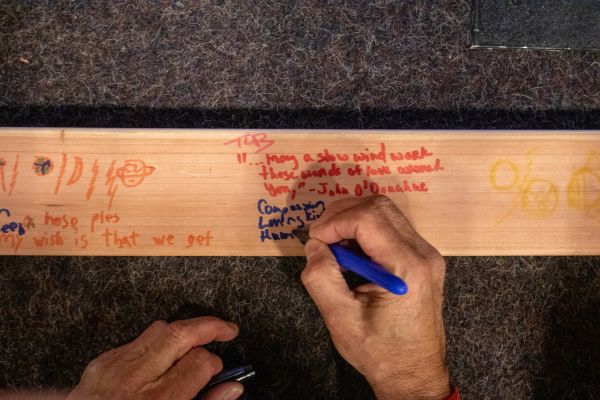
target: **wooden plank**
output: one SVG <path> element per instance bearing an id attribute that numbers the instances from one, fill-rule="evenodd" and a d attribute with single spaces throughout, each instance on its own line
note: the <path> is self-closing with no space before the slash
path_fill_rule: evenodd
<path id="1" fill-rule="evenodd" d="M 204 130 L 20 129 L 5 128 L 0 131 L 0 254 L 89 255 L 302 255 L 302 247 L 289 235 L 292 229 L 320 216 L 330 202 L 340 198 L 386 192 L 404 211 L 420 233 L 445 255 L 533 255 L 600 254 L 600 137 L 597 132 L 441 131 L 300 131 Z"/>

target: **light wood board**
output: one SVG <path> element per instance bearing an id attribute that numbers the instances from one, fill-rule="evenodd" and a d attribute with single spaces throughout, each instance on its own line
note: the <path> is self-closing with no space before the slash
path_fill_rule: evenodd
<path id="1" fill-rule="evenodd" d="M 420 233 L 445 255 L 581 255 L 600 254 L 600 137 L 596 131 L 323 131 L 301 130 L 282 131 L 226 130 L 28 129 L 5 128 L 0 131 L 0 254 L 33 255 L 302 255 L 302 248 L 290 234 L 292 229 L 317 219 L 332 201 L 346 197 L 386 193 L 399 205 Z"/>

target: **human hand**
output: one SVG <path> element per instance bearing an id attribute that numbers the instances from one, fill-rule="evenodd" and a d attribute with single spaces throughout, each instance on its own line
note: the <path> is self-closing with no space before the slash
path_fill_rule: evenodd
<path id="1" fill-rule="evenodd" d="M 188 400 L 194 398 L 213 376 L 223 369 L 221 358 L 199 346 L 215 341 L 230 341 L 238 335 L 238 325 L 213 317 L 201 317 L 169 323 L 162 321 L 155 322 L 132 342 L 102 354 L 88 365 L 83 374 L 80 382 L 68 396 L 67 400 L 93 399 L 104 400 L 152 400 L 165 399 Z M 212 388 L 202 400 L 235 400 L 243 393 L 243 386 L 236 382 L 228 382 Z"/>
<path id="2" fill-rule="evenodd" d="M 321 218 L 310 227 L 309 234 L 311 238 L 305 245 L 307 264 L 302 274 L 302 281 L 323 317 L 338 353 L 368 379 L 378 400 L 419 399 L 439 400 L 450 396 L 449 374 L 445 366 L 445 338 L 442 309 L 445 263 L 438 251 L 417 234 L 406 218 L 390 199 L 384 196 L 376 196 L 364 199 L 346 199 L 330 203 Z M 408 292 L 402 296 L 395 295 L 376 285 L 369 283 L 351 290 L 343 277 L 338 263 L 326 244 L 339 242 L 345 239 L 355 239 L 367 256 L 407 282 Z"/>

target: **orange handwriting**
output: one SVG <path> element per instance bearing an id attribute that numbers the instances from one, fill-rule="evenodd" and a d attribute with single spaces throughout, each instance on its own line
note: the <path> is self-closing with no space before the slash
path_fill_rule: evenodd
<path id="1" fill-rule="evenodd" d="M 88 247 L 89 243 L 88 239 L 86 234 L 83 234 L 76 238 L 75 239 L 75 245 L 82 249 L 86 249 Z"/>
<path id="2" fill-rule="evenodd" d="M 4 167 L 7 163 L 6 160 L 0 157 L 0 187 L 1 187 L 3 192 L 7 191 L 6 190 L 6 187 L 4 173 Z"/>
<path id="3" fill-rule="evenodd" d="M 92 168 L 92 174 L 93 174 L 88 185 L 88 189 L 86 193 L 86 200 L 89 200 L 91 197 L 95 188 L 95 184 L 99 170 L 97 159 L 95 159 Z"/>
<path id="4" fill-rule="evenodd" d="M 137 245 L 137 240 L 141 236 L 135 230 L 124 236 L 119 234 L 117 230 L 110 230 L 109 228 L 105 228 L 105 231 L 101 235 L 105 240 L 105 246 L 108 247 L 115 246 L 119 248 L 125 248 L 123 247 L 131 248 Z"/>
<path id="5" fill-rule="evenodd" d="M 11 195 L 16 184 L 16 178 L 17 180 L 19 161 L 20 157 L 17 153 L 13 168 L 11 180 L 9 188 L 9 193 L 7 194 Z"/>
<path id="6" fill-rule="evenodd" d="M 59 227 L 63 229 L 70 228 L 75 232 L 79 231 L 78 230 L 78 225 L 79 221 L 77 217 L 71 217 L 63 213 L 61 216 L 55 216 L 51 215 L 47 210 L 44 216 L 44 224 L 55 227 Z"/>
<path id="7" fill-rule="evenodd" d="M 164 234 L 160 236 L 153 236 L 152 238 L 154 242 L 157 246 L 164 246 L 165 244 L 170 245 L 174 245 L 174 241 L 175 237 L 173 234 Z"/>
<path id="8" fill-rule="evenodd" d="M 11 247 L 14 251 L 15 255 L 18 251 L 25 237 L 21 236 L 20 236 L 16 233 L 0 233 L 0 248 L 2 247 L 3 243 L 11 242 L 10 243 L 9 247 Z"/>
<path id="9" fill-rule="evenodd" d="M 120 219 L 119 214 L 115 212 L 116 213 L 110 213 L 101 211 L 93 214 L 91 220 L 91 232 L 95 232 L 95 227 L 97 223 L 100 224 L 110 223 L 115 224 L 119 223 Z"/>
<path id="10" fill-rule="evenodd" d="M 63 176 L 65 172 L 67 161 L 67 157 L 66 153 L 62 153 L 62 162 L 59 170 L 59 174 L 56 185 L 54 190 L 54 194 L 57 194 L 61 185 Z"/>
<path id="11" fill-rule="evenodd" d="M 206 247 L 210 246 L 211 242 L 211 240 L 215 238 L 211 235 L 211 231 L 207 230 L 205 234 L 201 234 L 197 235 L 191 234 L 188 235 L 186 248 L 189 248 L 195 245 L 202 247 Z"/>
<path id="12" fill-rule="evenodd" d="M 45 232 L 42 236 L 32 236 L 33 240 L 36 247 L 62 247 L 64 244 L 64 240 L 61 235 L 60 231 L 58 231 L 53 234 L 49 235 Z"/>
<path id="13" fill-rule="evenodd" d="M 144 181 L 145 177 L 149 176 L 155 171 L 155 167 L 151 166 L 147 166 L 144 161 L 140 160 L 126 160 L 123 166 L 119 167 L 116 171 L 116 176 L 120 178 L 122 182 L 125 187 L 134 187 L 140 185 Z"/>
<path id="14" fill-rule="evenodd" d="M 80 178 L 82 174 L 83 170 L 83 162 L 82 158 L 78 156 L 74 156 L 75 160 L 75 166 L 71 175 L 71 176 L 67 182 L 67 186 L 70 186 L 76 183 Z"/>

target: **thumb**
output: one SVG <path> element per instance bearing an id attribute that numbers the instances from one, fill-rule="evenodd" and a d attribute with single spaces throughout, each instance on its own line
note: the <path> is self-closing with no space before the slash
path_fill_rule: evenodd
<path id="1" fill-rule="evenodd" d="M 305 246 L 305 251 L 307 259 L 307 264 L 301 275 L 301 279 L 306 289 L 325 318 L 331 311 L 331 309 L 341 306 L 350 306 L 355 300 L 354 294 L 349 288 L 341 272 L 340 266 L 337 261 L 334 255 L 326 244 L 317 239 L 310 238 Z"/>

